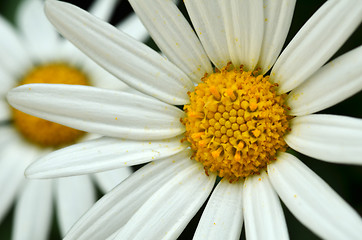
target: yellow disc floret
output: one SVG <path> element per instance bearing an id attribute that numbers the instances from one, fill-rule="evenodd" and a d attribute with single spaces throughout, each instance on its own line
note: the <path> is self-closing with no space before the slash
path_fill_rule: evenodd
<path id="1" fill-rule="evenodd" d="M 228 70 L 229 65 L 218 72 L 205 76 L 193 92 L 189 93 L 190 104 L 183 106 L 187 116 L 181 120 L 186 127 L 185 139 L 190 142 L 195 154 L 191 157 L 202 163 L 206 171 L 216 172 L 220 177 L 224 177 L 231 181 L 257 173 L 273 160 L 277 151 L 286 151 L 286 144 L 282 137 L 288 129 L 288 117 L 284 103 L 285 95 L 277 95 L 275 90 L 276 84 L 269 83 L 269 76 L 258 75 L 251 72 L 244 72 L 242 68 Z"/>
<path id="2" fill-rule="evenodd" d="M 84 135 L 84 132 L 74 129 L 52 122 L 32 116 L 15 109 L 13 109 L 13 120 L 16 128 L 29 142 L 45 147 L 56 147 L 71 144 Z M 85 74 L 76 68 L 70 66 L 62 63 L 54 63 L 52 64 L 42 65 L 34 68 L 27 74 L 23 78 L 19 85 L 34 83 L 42 83 L 65 84 L 88 85 L 88 79 Z"/>

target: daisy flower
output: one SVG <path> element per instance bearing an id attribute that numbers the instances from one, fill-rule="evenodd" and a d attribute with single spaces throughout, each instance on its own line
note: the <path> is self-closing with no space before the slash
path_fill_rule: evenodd
<path id="1" fill-rule="evenodd" d="M 0 144 L 0 221 L 4 218 L 12 203 L 16 201 L 13 234 L 14 239 L 45 239 L 51 224 L 52 200 L 53 196 L 56 201 L 55 205 L 62 235 L 64 235 L 70 227 L 96 200 L 96 192 L 95 187 L 90 176 L 79 176 L 54 180 L 40 180 L 30 181 L 24 179 L 24 169 L 35 159 L 62 146 L 76 142 L 83 138 L 90 138 L 83 132 L 43 120 L 23 113 L 10 107 L 7 103 L 5 97 L 8 90 L 21 84 L 41 82 L 48 83 L 84 84 L 117 89 L 123 89 L 125 85 L 101 68 L 58 34 L 46 18 L 43 9 L 43 2 L 39 0 L 26 0 L 20 4 L 17 14 L 18 29 L 15 28 L 2 17 L 0 17 L 0 32 L 1 36 L 0 45 Z M 95 179 L 104 192 L 108 191 L 132 172 L 129 168 L 125 168 L 95 175 Z M 102 0 L 94 3 L 91 8 L 92 13 L 103 19 L 108 19 L 117 1 L 113 0 Z M 147 36 L 147 31 L 142 29 L 142 24 L 133 14 L 118 27 L 125 29 L 132 25 L 134 36 L 141 40 Z"/>
<path id="2" fill-rule="evenodd" d="M 86 86 L 75 86 L 36 84 L 17 87 L 8 94 L 8 101 L 19 110 L 81 130 L 101 134 L 107 137 L 78 144 L 53 152 L 34 163 L 27 169 L 26 176 L 33 178 L 50 178 L 84 174 L 150 162 L 133 174 L 98 201 L 70 230 L 64 239 L 176 239 L 205 201 L 208 201 L 194 235 L 194 239 L 239 239 L 244 220 L 246 237 L 250 239 L 288 239 L 288 232 L 279 197 L 298 220 L 321 238 L 332 239 L 358 239 L 362 234 L 362 222 L 360 217 L 333 189 L 296 157 L 285 151 L 291 149 L 321 160 L 335 163 L 362 164 L 362 121 L 356 118 L 315 113 L 339 102 L 361 90 L 362 46 L 325 64 L 358 26 L 362 18 L 362 1 L 328 1 L 310 18 L 280 55 L 292 19 L 295 1 L 245 1 L 191 0 L 184 1 L 193 29 L 172 1 L 160 0 L 130 0 L 131 5 L 166 58 L 108 24 L 69 4 L 51 0 L 47 0 L 45 9 L 48 18 L 68 40 L 110 72 L 143 95 L 102 89 Z M 121 146 L 113 143 L 120 138 L 124 142 Z"/>

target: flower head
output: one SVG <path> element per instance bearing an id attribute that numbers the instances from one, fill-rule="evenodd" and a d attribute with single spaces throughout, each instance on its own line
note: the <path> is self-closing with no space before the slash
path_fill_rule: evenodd
<path id="1" fill-rule="evenodd" d="M 67 239 L 97 239 L 112 236 L 118 239 L 140 238 L 175 239 L 211 194 L 194 236 L 195 239 L 239 239 L 244 219 L 247 238 L 288 238 L 288 232 L 278 196 L 301 222 L 322 238 L 358 238 L 362 224 L 361 218 L 322 180 L 296 157 L 285 151 L 288 146 L 302 153 L 325 161 L 357 164 L 361 164 L 362 120 L 353 118 L 314 113 L 337 103 L 359 91 L 362 86 L 360 71 L 362 46 L 324 65 L 361 22 L 362 4 L 357 1 L 328 1 L 313 15 L 279 56 L 291 22 L 295 1 L 235 1 L 185 0 L 184 3 L 193 24 L 192 28 L 172 1 L 153 1 L 131 0 L 130 3 L 167 59 L 123 33 L 69 4 L 49 0 L 46 4 L 46 12 L 50 20 L 62 34 L 107 70 L 141 93 L 127 93 L 80 86 L 29 85 L 15 89 L 8 94 L 9 101 L 16 108 L 81 130 L 102 134 L 112 138 L 79 144 L 51 153 L 28 168 L 26 174 L 30 177 L 44 178 L 74 175 L 100 171 L 152 161 L 132 175 L 96 203 L 68 233 Z M 123 138 L 123 146 L 114 146 L 111 142 L 118 138 Z M 349 75 L 348 82 L 336 76 Z M 37 105 L 47 98 L 47 104 Z M 183 105 L 183 111 L 174 105 Z M 224 179 L 216 182 L 217 176 Z M 316 90 L 320 97 L 315 99 Z M 69 160 L 69 154 L 76 156 Z"/>

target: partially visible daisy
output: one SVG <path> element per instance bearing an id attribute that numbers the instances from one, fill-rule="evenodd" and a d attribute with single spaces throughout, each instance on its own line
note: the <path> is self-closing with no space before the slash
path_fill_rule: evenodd
<path id="1" fill-rule="evenodd" d="M 53 206 L 52 200 L 54 196 L 61 233 L 63 236 L 70 227 L 96 200 L 95 187 L 89 175 L 52 180 L 25 180 L 24 173 L 26 166 L 39 157 L 53 150 L 89 137 L 83 132 L 43 120 L 23 113 L 13 109 L 7 103 L 5 97 L 8 90 L 21 84 L 32 83 L 53 83 L 84 84 L 116 89 L 124 89 L 125 85 L 101 68 L 66 40 L 61 38 L 46 18 L 43 10 L 44 6 L 42 0 L 25 0 L 20 5 L 17 14 L 18 30 L 11 25 L 0 15 L 0 122 L 0 222 L 16 200 L 13 235 L 13 239 L 46 239 L 50 225 Z M 130 168 L 125 168 L 95 175 L 94 180 L 99 183 L 100 188 L 105 192 L 111 189 L 131 173 Z M 92 5 L 91 12 L 102 19 L 108 19 L 116 4 L 117 0 L 99 0 Z M 148 34 L 134 14 L 125 20 L 119 27 L 127 30 L 131 25 L 135 37 L 142 41 Z M 113 141 L 114 144 L 120 144 L 120 141 Z"/>
<path id="2" fill-rule="evenodd" d="M 319 177 L 296 157 L 285 151 L 290 147 L 306 155 L 330 162 L 356 164 L 362 164 L 362 120 L 353 118 L 333 115 L 312 114 L 338 103 L 362 89 L 362 46 L 324 65 L 362 21 L 362 2 L 332 0 L 325 3 L 307 22 L 279 56 L 292 19 L 295 1 L 253 1 L 184 0 L 196 34 L 172 1 L 156 0 L 129 0 L 132 6 L 167 59 L 104 22 L 69 4 L 50 0 L 46 4 L 46 12 L 50 20 L 64 36 L 106 69 L 129 85 L 146 95 L 139 95 L 84 86 L 74 86 L 35 84 L 17 87 L 8 94 L 8 100 L 15 107 L 28 113 L 85 131 L 101 134 L 110 137 L 77 144 L 49 154 L 28 168 L 25 174 L 33 178 L 61 177 L 103 171 L 152 161 L 129 177 L 101 199 L 68 231 L 67 239 L 176 239 L 211 193 L 194 236 L 195 239 L 238 239 L 245 219 L 246 238 L 251 239 L 288 239 L 288 231 L 278 195 L 298 220 L 319 236 L 326 239 L 358 239 L 362 234 L 362 222 L 360 216 Z M 118 138 L 124 139 L 122 147 L 111 144 Z M 183 111 L 173 105 L 183 105 Z M 222 180 L 216 181 L 218 175 Z"/>

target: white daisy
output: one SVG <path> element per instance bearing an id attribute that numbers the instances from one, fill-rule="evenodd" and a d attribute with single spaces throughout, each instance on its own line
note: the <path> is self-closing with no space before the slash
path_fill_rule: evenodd
<path id="1" fill-rule="evenodd" d="M 5 98 L 7 91 L 21 83 L 34 82 L 60 82 L 76 84 L 90 83 L 92 85 L 116 89 L 123 89 L 125 85 L 101 68 L 67 41 L 61 38 L 46 18 L 43 10 L 44 6 L 42 0 L 27 0 L 22 2 L 18 9 L 17 16 L 18 30 L 0 16 L 0 119 L 1 123 L 0 128 L 0 221 L 4 218 L 12 203 L 16 201 L 13 235 L 14 239 L 45 239 L 51 224 L 52 203 L 53 193 L 56 200 L 57 215 L 63 236 L 70 227 L 96 200 L 95 187 L 90 176 L 81 176 L 51 180 L 40 180 L 30 181 L 24 179 L 24 170 L 32 161 L 57 147 L 76 140 L 84 135 L 81 131 L 72 129 L 27 115 L 18 111 L 12 111 Z M 130 168 L 126 168 L 95 175 L 95 179 L 104 192 L 108 191 L 131 173 Z M 140 40 L 147 38 L 147 32 L 142 25 L 133 13 L 118 27 L 126 30 L 132 26 L 132 34 Z M 92 13 L 103 19 L 108 19 L 117 1 L 113 0 L 101 0 L 94 3 L 91 8 Z"/>
<path id="2" fill-rule="evenodd" d="M 328 1 L 313 15 L 279 56 L 291 22 L 295 1 L 256 1 L 184 0 L 196 34 L 172 1 L 129 0 L 132 6 L 167 59 L 108 24 L 69 4 L 50 0 L 46 4 L 46 12 L 50 20 L 63 35 L 102 66 L 129 85 L 146 95 L 137 95 L 91 87 L 36 84 L 17 87 L 8 94 L 8 100 L 14 107 L 31 114 L 75 128 L 108 136 L 97 140 L 79 144 L 51 153 L 33 164 L 26 172 L 29 177 L 44 178 L 68 176 L 108 170 L 152 161 L 129 177 L 101 199 L 68 231 L 67 239 L 176 239 L 211 193 L 194 236 L 195 239 L 238 239 L 245 219 L 246 238 L 251 239 L 285 239 L 289 237 L 278 195 L 298 220 L 319 236 L 328 239 L 358 239 L 362 234 L 362 221 L 358 214 L 319 177 L 296 157 L 284 151 L 288 146 L 306 155 L 330 162 L 341 163 L 362 164 L 362 120 L 354 118 L 314 113 L 333 105 L 362 90 L 362 46 L 324 65 L 358 26 L 362 18 L 362 1 Z M 121 147 L 113 143 L 118 137 L 124 140 Z M 217 175 L 223 178 L 212 192 Z M 172 105 L 184 105 L 184 111 Z M 211 63 L 222 71 L 215 72 Z M 265 75 L 273 65 L 270 76 Z"/>

